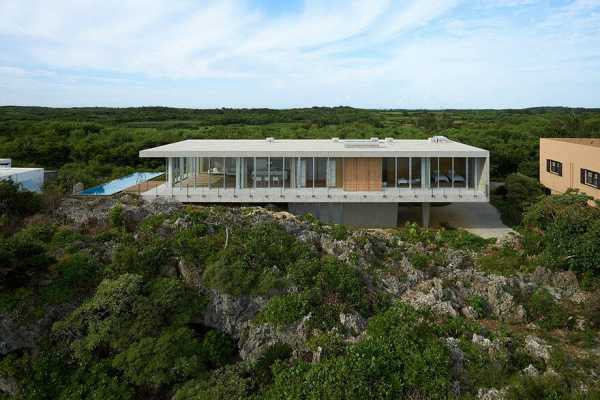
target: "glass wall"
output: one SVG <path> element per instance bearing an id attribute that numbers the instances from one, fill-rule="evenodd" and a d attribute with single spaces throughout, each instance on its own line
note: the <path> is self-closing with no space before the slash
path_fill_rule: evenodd
<path id="1" fill-rule="evenodd" d="M 384 191 L 388 188 L 394 188 L 396 185 L 396 158 L 382 158 L 382 187 Z"/>
<path id="2" fill-rule="evenodd" d="M 210 188 L 224 188 L 224 157 L 211 157 L 209 159 L 208 180 L 208 184 Z"/>
<path id="3" fill-rule="evenodd" d="M 237 188 L 236 182 L 238 181 L 238 171 L 237 173 L 239 163 L 238 158 L 225 158 L 225 167 L 224 172 L 225 184 L 225 188 Z"/>
<path id="4" fill-rule="evenodd" d="M 314 183 L 313 176 L 313 170 L 314 172 L 313 163 L 313 158 L 298 158 L 296 166 L 296 187 L 301 188 L 312 188 Z"/>
<path id="5" fill-rule="evenodd" d="M 424 182 L 422 180 L 422 175 L 423 177 L 422 170 L 423 166 L 422 157 L 412 157 L 411 160 L 411 178 L 410 182 L 411 188 L 420 188 L 424 186 Z"/>
<path id="6" fill-rule="evenodd" d="M 270 159 L 270 165 L 269 169 L 270 175 L 270 188 L 279 188 L 283 187 L 284 177 L 283 158 L 279 157 L 280 158 L 274 157 Z"/>
<path id="7" fill-rule="evenodd" d="M 209 187 L 209 158 L 196 158 L 195 175 L 193 179 L 194 181 L 195 187 Z"/>
<path id="8" fill-rule="evenodd" d="M 429 160 L 429 168 L 431 181 L 431 188 L 437 188 L 439 185 L 439 158 L 437 157 L 430 157 Z"/>
<path id="9" fill-rule="evenodd" d="M 293 187 L 292 185 L 294 178 L 294 173 L 293 175 L 294 167 L 294 158 L 284 158 L 283 184 L 284 187 L 287 188 Z"/>
<path id="10" fill-rule="evenodd" d="M 327 171 L 327 187 L 332 188 L 343 188 L 343 158 L 328 158 Z"/>
<path id="11" fill-rule="evenodd" d="M 438 178 L 439 182 L 439 186 L 446 188 L 452 186 L 452 157 L 438 157 L 439 167 L 439 176 Z"/>
<path id="12" fill-rule="evenodd" d="M 467 188 L 471 188 L 471 189 L 475 188 L 476 182 L 475 176 L 476 174 L 476 159 L 474 158 L 467 158 L 467 176 L 468 174 L 467 181 Z"/>
<path id="13" fill-rule="evenodd" d="M 466 170 L 466 158 L 463 157 L 453 158 L 453 170 L 449 172 L 451 172 L 451 178 L 453 181 L 453 187 L 458 188 L 466 188 L 466 179 L 467 175 Z"/>
<path id="14" fill-rule="evenodd" d="M 397 188 L 408 188 L 410 181 L 410 158 L 402 157 L 404 158 L 397 158 Z"/>
<path id="15" fill-rule="evenodd" d="M 218 189 L 223 188 L 233 189 L 238 188 L 248 189 L 259 188 L 344 188 L 344 158 L 308 157 L 272 157 L 242 158 L 226 157 L 194 158 L 172 157 L 170 163 L 172 182 L 175 187 L 204 188 Z M 485 190 L 485 158 L 449 157 L 390 157 L 382 159 L 381 170 L 382 190 L 397 188 L 401 189 L 414 188 L 464 188 Z"/>
<path id="16" fill-rule="evenodd" d="M 246 157 L 242 159 L 242 188 L 249 189 L 254 189 L 254 157 Z"/>
<path id="17" fill-rule="evenodd" d="M 267 157 L 256 157 L 255 176 L 255 188 L 267 188 L 269 185 L 269 166 Z"/>
<path id="18" fill-rule="evenodd" d="M 314 187 L 318 188 L 322 188 L 327 187 L 327 158 L 314 158 Z"/>

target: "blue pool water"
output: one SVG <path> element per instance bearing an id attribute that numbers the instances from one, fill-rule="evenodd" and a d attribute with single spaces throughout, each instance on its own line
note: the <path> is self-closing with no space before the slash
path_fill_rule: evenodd
<path id="1" fill-rule="evenodd" d="M 130 175 L 120 178 L 111 181 L 85 190 L 79 193 L 80 195 L 97 196 L 107 196 L 112 195 L 134 185 L 147 181 L 164 174 L 161 172 L 137 172 Z"/>

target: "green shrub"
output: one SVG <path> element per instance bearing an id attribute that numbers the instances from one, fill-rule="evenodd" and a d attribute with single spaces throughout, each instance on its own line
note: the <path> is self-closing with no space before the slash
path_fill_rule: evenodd
<path id="1" fill-rule="evenodd" d="M 341 355 L 343 354 L 346 348 L 346 343 L 344 342 L 344 338 L 339 332 L 329 332 L 310 337 L 307 342 L 307 346 L 315 353 L 320 347 L 320 354 L 321 360 Z"/>
<path id="2" fill-rule="evenodd" d="M 281 225 L 274 223 L 260 223 L 238 231 L 231 232 L 227 248 L 221 249 L 218 253 L 206 266 L 203 277 L 208 286 L 220 289 L 233 295 L 252 294 L 266 295 L 275 290 L 286 286 L 285 279 L 286 273 L 291 265 L 301 259 L 314 256 L 314 254 L 307 245 L 297 240 L 283 229 Z"/>
<path id="3" fill-rule="evenodd" d="M 133 243 L 126 242 L 119 245 L 113 255 L 113 260 L 109 267 L 110 273 L 114 276 L 125 273 L 130 273 L 139 274 L 149 278 L 161 274 L 169 264 L 174 253 L 173 248 L 169 240 L 156 237 L 145 241 L 137 241 Z"/>
<path id="4" fill-rule="evenodd" d="M 539 377 L 529 377 L 523 376 L 516 379 L 509 387 L 505 398 L 508 400 L 545 400 L 568 399 L 576 399 L 569 392 L 569 386 L 560 378 L 553 375 L 546 375 Z"/>
<path id="5" fill-rule="evenodd" d="M 296 293 L 272 297 L 267 304 L 261 311 L 257 318 L 257 322 L 264 322 L 271 323 L 279 327 L 283 327 L 299 320 L 307 313 L 308 306 L 308 302 L 304 294 L 297 293 Z"/>
<path id="6" fill-rule="evenodd" d="M 146 337 L 160 335 L 162 330 L 186 325 L 203 309 L 205 302 L 194 290 L 183 287 L 179 281 L 171 278 L 160 278 L 146 284 L 140 275 L 124 274 L 113 280 L 106 279 L 100 283 L 95 295 L 72 312 L 67 318 L 54 324 L 53 330 L 57 336 L 74 339 L 69 344 L 76 359 L 89 360 L 97 356 L 99 350 L 123 351 L 132 344 Z"/>
<path id="7" fill-rule="evenodd" d="M 499 210 L 503 221 L 510 226 L 517 226 L 522 222 L 523 213 L 528 206 L 538 200 L 543 194 L 542 186 L 537 180 L 519 173 L 508 175 L 505 181 L 505 190 L 506 194 L 502 196 L 502 200 L 496 199 L 493 202 Z"/>
<path id="8" fill-rule="evenodd" d="M 419 312 L 405 305 L 399 304 L 372 319 L 369 324 L 367 337 L 355 345 L 349 347 L 343 355 L 326 359 L 317 364 L 308 364 L 301 362 L 294 366 L 275 368 L 274 384 L 267 390 L 264 397 L 268 399 L 284 398 L 289 399 L 363 399 L 367 398 L 378 399 L 415 397 L 435 399 L 447 399 L 450 381 L 449 358 L 447 349 L 440 339 L 434 335 L 433 323 L 430 314 Z"/>
<path id="9" fill-rule="evenodd" d="M 341 224 L 335 224 L 331 225 L 331 230 L 330 232 L 332 236 L 335 240 L 345 240 L 349 237 L 350 233 L 348 229 L 345 225 Z"/>
<path id="10" fill-rule="evenodd" d="M 0 237 L 0 287 L 14 288 L 26 285 L 34 277 L 38 279 L 42 276 L 55 261 L 53 257 L 48 253 L 47 246 L 39 237 L 36 233 L 30 230 L 23 230 L 12 236 L 6 238 Z"/>
<path id="11" fill-rule="evenodd" d="M 41 210 L 41 196 L 36 193 L 22 189 L 19 184 L 14 183 L 10 180 L 0 180 L 0 217 L 6 217 L 6 222 L 15 222 L 27 216 L 33 215 Z"/>
<path id="12" fill-rule="evenodd" d="M 273 377 L 271 369 L 276 362 L 286 360 L 290 358 L 292 354 L 292 350 L 290 346 L 284 343 L 276 343 L 271 346 L 261 355 L 252 368 L 255 382 L 259 387 L 265 387 L 271 383 Z"/>
<path id="13" fill-rule="evenodd" d="M 181 327 L 172 330 L 168 330 L 159 337 L 145 337 L 130 346 L 114 358 L 112 362 L 113 367 L 122 371 L 127 380 L 138 386 L 145 386 L 157 389 L 163 386 L 169 386 L 177 382 L 182 382 L 196 375 L 205 368 L 202 357 L 202 344 L 193 336 L 193 332 L 187 328 Z"/>
<path id="14" fill-rule="evenodd" d="M 484 271 L 496 274 L 505 275 L 510 275 L 522 272 L 530 272 L 534 268 L 533 259 L 527 257 L 527 256 L 523 251 L 514 249 L 510 244 L 503 244 L 502 246 L 492 249 L 488 252 L 481 255 L 477 258 L 477 265 Z"/>
<path id="15" fill-rule="evenodd" d="M 568 313 L 557 303 L 546 289 L 540 288 L 535 291 L 525 305 L 527 311 L 530 318 L 538 323 L 542 327 L 546 329 L 552 329 L 566 327 L 568 322 Z"/>
<path id="16" fill-rule="evenodd" d="M 252 391 L 252 383 L 250 377 L 244 377 L 238 367 L 234 366 L 227 366 L 223 368 L 215 371 L 206 378 L 205 377 L 193 380 L 188 382 L 175 392 L 174 400 L 243 400 L 248 398 Z"/>
<path id="17" fill-rule="evenodd" d="M 230 336 L 216 330 L 209 330 L 202 339 L 202 355 L 204 361 L 210 369 L 218 368 L 223 366 L 231 361 L 236 353 L 235 344 Z"/>
<path id="18" fill-rule="evenodd" d="M 582 273 L 590 272 L 595 275 L 600 274 L 600 214 L 600 208 L 589 206 L 590 197 L 569 190 L 566 194 L 547 196 L 531 206 L 525 215 L 523 223 L 534 239 L 529 241 L 528 250 L 530 254 L 539 253 L 546 265 L 556 268 L 569 269 Z"/>
<path id="19" fill-rule="evenodd" d="M 469 304 L 473 309 L 476 313 L 478 318 L 487 318 L 491 312 L 491 308 L 486 298 L 482 297 L 483 296 L 476 295 L 469 300 Z"/>
<path id="20" fill-rule="evenodd" d="M 116 204 L 110 209 L 108 217 L 109 223 L 111 227 L 117 228 L 121 228 L 125 227 L 125 221 L 123 215 L 123 206 L 120 204 Z"/>

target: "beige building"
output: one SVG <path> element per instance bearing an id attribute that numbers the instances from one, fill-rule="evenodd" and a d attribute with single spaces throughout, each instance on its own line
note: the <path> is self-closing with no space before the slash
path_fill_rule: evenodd
<path id="1" fill-rule="evenodd" d="M 600 200 L 600 138 L 540 138 L 539 170 L 540 182 L 554 193 L 562 193 L 571 187 Z"/>

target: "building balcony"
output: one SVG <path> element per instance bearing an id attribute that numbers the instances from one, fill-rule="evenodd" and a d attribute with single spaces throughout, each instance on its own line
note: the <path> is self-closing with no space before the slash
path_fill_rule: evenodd
<path id="1" fill-rule="evenodd" d="M 418 203 L 422 202 L 439 203 L 462 202 L 485 202 L 489 201 L 487 185 L 479 185 L 479 189 L 462 187 L 406 188 L 384 188 L 380 191 L 345 191 L 341 188 L 251 188 L 245 189 L 196 187 L 176 184 L 173 188 L 164 184 L 139 194 L 149 200 L 160 198 L 168 200 L 183 202 L 216 203 L 354 203 Z"/>

